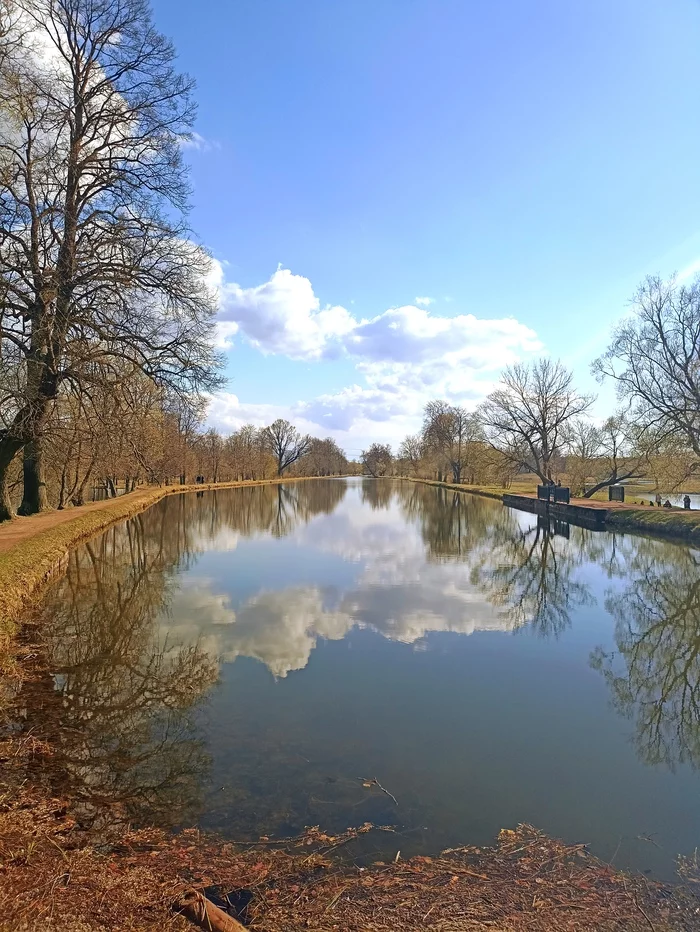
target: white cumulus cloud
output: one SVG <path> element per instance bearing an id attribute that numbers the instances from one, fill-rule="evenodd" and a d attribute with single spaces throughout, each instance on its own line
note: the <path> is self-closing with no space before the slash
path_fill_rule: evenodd
<path id="1" fill-rule="evenodd" d="M 503 367 L 543 349 L 536 332 L 511 316 L 489 319 L 470 313 L 445 316 L 430 310 L 431 297 L 417 297 L 416 304 L 390 308 L 370 318 L 359 318 L 340 305 L 322 306 L 309 279 L 281 267 L 263 284 L 248 288 L 226 282 L 223 267 L 215 262 L 212 284 L 219 293 L 218 343 L 228 349 L 236 339 L 243 339 L 262 352 L 309 362 L 325 359 L 346 359 L 355 365 L 358 381 L 338 391 L 307 399 L 287 399 L 278 405 L 249 405 L 230 393 L 222 393 L 213 400 L 209 417 L 213 424 L 230 429 L 246 422 L 262 424 L 280 416 L 294 421 L 300 429 L 319 435 L 330 435 L 347 448 L 356 448 L 378 439 L 395 443 L 418 427 L 423 407 L 429 398 L 444 397 L 472 408 L 491 391 Z"/>
<path id="2" fill-rule="evenodd" d="M 235 324 L 247 338 L 251 344 L 263 352 L 284 355 L 294 359 L 314 360 L 328 355 L 343 337 L 356 326 L 356 322 L 347 309 L 338 306 L 322 308 L 309 280 L 280 267 L 266 283 L 252 288 L 244 288 L 234 283 L 221 285 L 221 306 L 219 321 L 224 324 Z"/>

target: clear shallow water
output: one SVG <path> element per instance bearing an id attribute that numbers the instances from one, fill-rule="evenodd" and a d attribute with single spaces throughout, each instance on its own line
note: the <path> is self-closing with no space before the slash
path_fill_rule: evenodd
<path id="1" fill-rule="evenodd" d="M 554 529 L 494 501 L 411 483 L 360 479 L 331 480 L 174 496 L 71 553 L 67 574 L 50 588 L 43 604 L 56 708 L 68 766 L 87 813 L 95 797 L 111 801 L 116 816 L 172 824 L 197 824 L 236 839 L 289 833 L 317 823 L 331 832 L 368 821 L 395 826 L 398 834 L 371 834 L 363 856 L 427 853 L 452 845 L 491 842 L 500 828 L 526 821 L 572 842 L 586 841 L 597 855 L 623 866 L 669 877 L 676 853 L 690 853 L 700 842 L 700 599 L 700 553 L 674 544 L 559 525 Z M 399 803 L 374 786 L 362 786 L 375 776 Z"/>

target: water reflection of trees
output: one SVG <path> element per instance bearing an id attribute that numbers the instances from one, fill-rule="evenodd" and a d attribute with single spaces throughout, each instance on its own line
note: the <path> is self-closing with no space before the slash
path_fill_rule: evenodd
<path id="1" fill-rule="evenodd" d="M 522 515 L 489 499 L 426 486 L 403 487 L 399 497 L 406 515 L 418 523 L 430 557 L 434 560 L 462 560 L 470 563 L 472 583 L 496 606 L 510 612 L 513 628 L 530 623 L 542 634 L 558 634 L 569 625 L 572 610 L 592 601 L 589 587 L 576 576 L 585 558 L 586 532 L 576 528 L 573 540 L 566 540 L 551 523 L 527 516 L 524 523 Z"/>
<path id="2" fill-rule="evenodd" d="M 233 490 L 216 490 L 205 493 L 201 496 L 183 495 L 167 499 L 158 506 L 168 512 L 168 520 L 177 522 L 178 531 L 186 549 L 198 540 L 214 538 L 222 532 L 236 532 L 244 536 L 260 533 L 270 533 L 278 538 L 286 535 L 318 514 L 330 513 L 340 504 L 348 489 L 344 480 L 324 480 L 284 484 L 249 486 Z"/>
<path id="3" fill-rule="evenodd" d="M 594 602 L 590 589 L 578 571 L 585 565 L 596 565 L 612 582 L 604 605 L 615 621 L 616 653 L 597 649 L 592 656 L 592 665 L 604 675 L 618 710 L 635 721 L 635 741 L 641 758 L 651 764 L 700 763 L 700 555 L 692 549 L 633 536 L 599 533 L 576 527 L 565 528 L 514 511 L 493 502 L 444 489 L 408 484 L 399 487 L 398 499 L 406 516 L 418 525 L 431 561 L 462 560 L 470 567 L 470 580 L 492 603 L 508 612 L 514 628 L 529 623 L 542 634 L 558 634 L 569 625 L 574 609 Z"/>
<path id="4" fill-rule="evenodd" d="M 531 624 L 540 634 L 557 636 L 570 624 L 572 611 L 593 601 L 588 585 L 576 577 L 583 560 L 582 552 L 576 543 L 559 536 L 548 522 L 540 520 L 532 526 L 524 528 L 511 522 L 499 523 L 493 527 L 489 538 L 480 548 L 472 568 L 472 579 L 495 605 L 507 606 L 514 615 L 516 625 Z"/>
<path id="5" fill-rule="evenodd" d="M 368 504 L 373 510 L 388 509 L 394 497 L 404 485 L 401 483 L 396 483 L 393 479 L 371 478 L 364 478 L 360 487 L 362 504 Z"/>
<path id="6" fill-rule="evenodd" d="M 611 691 L 615 708 L 634 721 L 636 746 L 642 759 L 650 764 L 664 764 L 672 768 L 677 762 L 700 766 L 700 555 L 691 549 L 635 538 L 636 552 L 628 564 L 627 584 L 622 591 L 610 591 L 605 606 L 615 620 L 615 639 L 620 657 L 599 647 L 592 655 L 591 664 L 603 674 Z"/>
<path id="7" fill-rule="evenodd" d="M 465 558 L 474 551 L 496 521 L 502 519 L 504 513 L 508 514 L 501 504 L 484 497 L 468 495 L 445 488 L 410 483 L 400 485 L 397 496 L 406 517 L 418 525 L 429 556 L 432 560 Z"/>
<path id="8" fill-rule="evenodd" d="M 58 720 L 52 738 L 57 749 L 55 774 L 63 773 L 71 783 L 73 797 L 83 803 L 84 818 L 109 809 L 115 817 L 137 820 L 146 815 L 150 821 L 177 822 L 196 809 L 208 760 L 195 728 L 196 711 L 218 676 L 218 661 L 197 642 L 174 643 L 163 634 L 162 618 L 169 608 L 176 586 L 174 568 L 188 565 L 209 540 L 225 532 L 248 535 L 261 531 L 281 535 L 317 514 L 333 510 L 346 492 L 344 482 L 251 487 L 233 491 L 172 497 L 70 553 L 66 574 L 52 587 L 43 605 L 49 667 L 55 686 L 44 711 L 44 722 Z"/>
<path id="9" fill-rule="evenodd" d="M 268 519 L 267 529 L 275 536 L 282 537 L 292 532 L 300 523 L 304 523 L 319 514 L 329 514 L 340 504 L 347 490 L 347 483 L 339 480 L 330 480 L 319 483 L 302 483 L 291 485 L 264 486 L 260 487 L 266 494 L 258 498 L 258 515 L 264 523 Z M 270 522 L 266 512 L 272 505 L 272 521 Z M 273 497 L 270 492 L 276 492 Z"/>
<path id="10" fill-rule="evenodd" d="M 49 665 L 54 677 L 59 713 L 57 735 L 58 762 L 68 776 L 74 798 L 85 803 L 85 815 L 111 811 L 114 817 L 137 820 L 147 813 L 150 820 L 174 822 L 196 807 L 201 777 L 208 759 L 195 733 L 193 712 L 218 675 L 214 661 L 196 645 L 179 647 L 160 640 L 157 618 L 168 601 L 171 575 L 167 572 L 181 554 L 162 514 L 147 512 L 70 554 L 68 572 L 46 601 Z"/>

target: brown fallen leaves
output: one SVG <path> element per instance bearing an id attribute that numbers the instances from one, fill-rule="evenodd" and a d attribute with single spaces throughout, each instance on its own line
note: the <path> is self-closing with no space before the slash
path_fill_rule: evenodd
<path id="1" fill-rule="evenodd" d="M 282 846 L 270 839 L 245 850 L 189 830 L 175 836 L 153 830 L 125 832 L 107 848 L 97 849 L 70 818 L 62 801 L 38 799 L 28 794 L 3 803 L 0 813 L 0 929 L 141 930 L 193 929 L 171 906 L 187 890 L 249 890 L 252 896 L 240 921 L 260 932 L 303 930 L 357 932 L 401 932 L 408 929 L 453 932 L 628 930 L 691 932 L 700 928 L 700 901 L 689 885 L 670 888 L 620 873 L 590 857 L 581 845 L 567 846 L 526 825 L 502 832 L 494 848 L 462 848 L 439 855 L 359 868 L 332 860 L 333 849 L 375 829 L 369 823 L 340 835 L 329 835 L 316 828 Z"/>

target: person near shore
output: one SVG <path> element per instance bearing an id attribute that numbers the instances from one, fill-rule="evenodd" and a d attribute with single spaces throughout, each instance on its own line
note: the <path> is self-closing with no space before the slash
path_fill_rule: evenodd
<path id="1" fill-rule="evenodd" d="M 668 499 L 664 502 L 663 507 L 668 509 L 672 508 L 672 505 L 669 499 Z"/>
<path id="2" fill-rule="evenodd" d="M 690 497 L 687 493 L 683 499 L 683 505 L 684 509 L 689 510 L 690 510 L 691 506 L 691 501 Z"/>
<path id="3" fill-rule="evenodd" d="M 662 499 L 660 493 L 657 492 L 655 499 L 656 505 L 657 507 L 661 507 L 662 503 Z"/>

